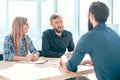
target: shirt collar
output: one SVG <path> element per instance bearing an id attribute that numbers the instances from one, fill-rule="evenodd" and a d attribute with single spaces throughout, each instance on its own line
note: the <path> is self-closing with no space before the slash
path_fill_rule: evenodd
<path id="1" fill-rule="evenodd" d="M 22 38 L 22 40 L 25 40 L 25 35 L 23 35 Z"/>
<path id="2" fill-rule="evenodd" d="M 100 24 L 96 25 L 95 29 L 104 28 L 106 27 L 106 24 L 104 23 L 98 23 Z"/>
<path id="3" fill-rule="evenodd" d="M 57 36 L 57 33 L 56 35 L 54 28 L 52 31 L 52 35 L 55 36 Z M 63 30 L 61 38 L 62 37 L 66 35 L 65 30 Z"/>

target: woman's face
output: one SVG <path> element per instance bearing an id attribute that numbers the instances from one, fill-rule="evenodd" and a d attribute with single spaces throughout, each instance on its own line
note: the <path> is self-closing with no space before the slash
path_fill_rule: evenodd
<path id="1" fill-rule="evenodd" d="M 27 33 L 28 31 L 29 26 L 27 22 L 23 27 L 22 32 L 23 30 L 23 34 Z"/>

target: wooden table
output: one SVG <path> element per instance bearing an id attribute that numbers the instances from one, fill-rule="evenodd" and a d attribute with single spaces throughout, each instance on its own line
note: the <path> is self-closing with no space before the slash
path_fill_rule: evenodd
<path id="1" fill-rule="evenodd" d="M 14 62 L 0 61 L 0 80 L 62 80 L 68 78 L 79 76 L 85 75 L 87 74 L 94 73 L 94 71 L 93 66 L 88 66 L 90 67 L 81 65 L 78 66 L 78 71 L 75 73 L 65 73 L 61 67 L 60 68 L 59 62 L 59 58 L 45 58 L 43 57 L 39 59 L 46 59 L 49 61 L 43 64 L 32 64 L 28 63 Z"/>

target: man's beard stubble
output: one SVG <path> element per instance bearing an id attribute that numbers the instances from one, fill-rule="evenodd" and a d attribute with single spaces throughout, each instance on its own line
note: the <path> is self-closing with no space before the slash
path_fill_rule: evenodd
<path id="1" fill-rule="evenodd" d="M 89 19 L 88 20 L 88 31 L 91 31 L 93 28 L 93 26 Z"/>
<path id="2" fill-rule="evenodd" d="M 63 29 L 61 30 L 56 29 L 54 30 L 58 33 L 62 33 L 63 31 Z"/>

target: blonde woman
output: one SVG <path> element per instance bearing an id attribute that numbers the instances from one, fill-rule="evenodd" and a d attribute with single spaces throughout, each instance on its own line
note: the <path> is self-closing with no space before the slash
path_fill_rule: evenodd
<path id="1" fill-rule="evenodd" d="M 5 37 L 4 44 L 4 52 L 5 60 L 10 61 L 34 61 L 38 60 L 39 56 L 38 52 L 37 51 L 32 42 L 32 41 L 28 35 L 25 34 L 29 31 L 28 30 L 29 26 L 27 20 L 27 18 L 23 17 L 17 17 L 13 20 L 11 34 Z M 28 54 L 28 50 L 30 51 L 31 55 Z"/>

